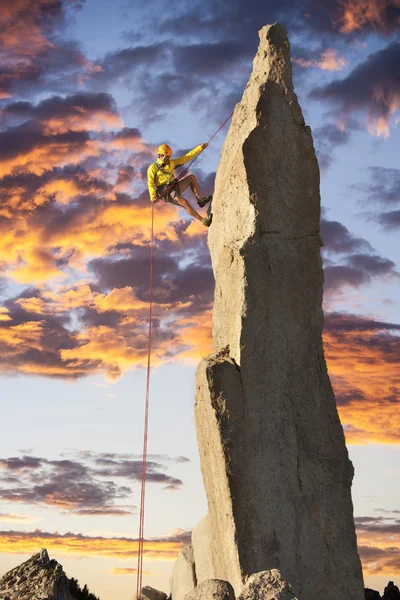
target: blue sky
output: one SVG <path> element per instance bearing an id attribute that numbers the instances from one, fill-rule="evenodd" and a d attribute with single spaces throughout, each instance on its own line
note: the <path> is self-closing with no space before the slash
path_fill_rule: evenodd
<path id="1" fill-rule="evenodd" d="M 356 470 L 352 496 L 366 584 L 380 590 L 400 571 L 399 468 L 399 318 L 400 286 L 398 236 L 400 225 L 399 112 L 399 6 L 395 0 L 328 1 L 320 0 L 249 1 L 173 3 L 125 1 L 21 0 L 17 3 L 2 3 L 0 36 L 4 68 L 0 80 L 0 173 L 1 181 L 0 242 L 0 365 L 2 412 L 0 431 L 0 575 L 43 547 L 103 600 L 133 597 L 145 382 L 150 207 L 144 176 L 160 142 L 170 143 L 176 156 L 210 138 L 240 99 L 251 69 L 261 27 L 279 20 L 287 27 L 291 44 L 295 88 L 307 123 L 311 126 L 321 170 L 322 231 L 325 278 L 325 351 L 350 454 Z M 154 369 L 152 373 L 149 451 L 151 475 L 147 491 L 145 583 L 166 590 L 175 555 L 206 511 L 193 419 L 194 375 L 197 362 L 212 349 L 210 334 L 213 282 L 204 228 L 173 207 L 157 204 L 156 215 Z M 226 129 L 222 130 L 195 164 L 204 191 L 210 193 Z"/>

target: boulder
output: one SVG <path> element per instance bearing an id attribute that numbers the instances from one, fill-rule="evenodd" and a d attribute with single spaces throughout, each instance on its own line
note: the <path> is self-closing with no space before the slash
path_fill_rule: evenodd
<path id="1" fill-rule="evenodd" d="M 197 584 L 193 548 L 191 544 L 187 544 L 181 550 L 175 562 L 170 582 L 171 596 L 173 600 L 183 600 L 186 594 L 194 590 Z"/>
<path id="2" fill-rule="evenodd" d="M 393 581 L 389 581 L 387 586 L 385 587 L 384 592 L 382 598 L 382 600 L 400 600 L 400 592 L 398 586 L 395 585 Z"/>
<path id="3" fill-rule="evenodd" d="M 297 600 L 289 584 L 284 581 L 279 570 L 277 568 L 269 571 L 264 571 L 250 576 L 246 583 L 238 600 Z"/>
<path id="4" fill-rule="evenodd" d="M 277 23 L 260 30 L 260 44 L 249 82 L 236 109 L 221 153 L 213 200 L 213 223 L 207 235 L 215 279 L 213 330 L 215 354 L 204 359 L 198 366 L 195 417 L 202 473 L 208 500 L 213 577 L 231 582 L 238 596 L 248 575 L 278 568 L 296 596 L 305 600 L 364 600 L 364 590 L 361 565 L 357 550 L 351 495 L 353 471 L 325 362 L 322 340 L 323 319 L 322 306 L 323 276 L 321 259 L 319 171 L 310 128 L 306 126 L 292 83 L 289 41 L 284 27 Z"/>
<path id="5" fill-rule="evenodd" d="M 50 560 L 49 556 L 46 549 L 42 549 L 40 552 L 34 555 L 28 560 L 5 574 L 0 580 L 0 598 L 7 600 L 76 600 L 76 598 L 71 592 L 71 582 L 67 577 L 63 570 L 62 565 L 55 560 Z"/>
<path id="6" fill-rule="evenodd" d="M 141 591 L 141 595 L 142 599 L 149 600 L 167 600 L 167 594 L 154 588 L 150 586 L 144 586 Z"/>
<path id="7" fill-rule="evenodd" d="M 191 592 L 185 596 L 185 600 L 235 600 L 235 596 L 234 591 L 230 583 L 226 581 L 215 579 L 211 579 L 202 582 Z"/>
<path id="8" fill-rule="evenodd" d="M 209 579 L 214 579 L 213 562 L 211 553 L 212 551 L 210 520 L 209 516 L 207 514 L 192 531 L 192 544 L 194 555 L 194 557 L 197 584 Z"/>
<path id="9" fill-rule="evenodd" d="M 365 588 L 364 590 L 365 600 L 381 600 L 381 597 L 378 591 L 369 588 Z"/>

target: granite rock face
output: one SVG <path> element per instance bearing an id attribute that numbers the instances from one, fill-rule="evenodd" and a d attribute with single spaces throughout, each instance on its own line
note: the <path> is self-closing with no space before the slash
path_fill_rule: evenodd
<path id="1" fill-rule="evenodd" d="M 167 594 L 154 588 L 150 586 L 144 586 L 141 591 L 141 596 L 142 600 L 167 600 Z"/>
<path id="2" fill-rule="evenodd" d="M 191 544 L 186 544 L 179 553 L 175 562 L 170 582 L 171 597 L 175 600 L 183 600 L 186 594 L 193 591 L 197 584 L 193 548 Z"/>
<path id="3" fill-rule="evenodd" d="M 77 600 L 71 594 L 69 590 L 69 581 L 65 574 L 61 565 L 56 560 L 50 560 L 46 550 L 42 548 L 41 552 L 34 555 L 27 561 L 5 574 L 0 580 L 0 598 L 11 600 Z"/>
<path id="4" fill-rule="evenodd" d="M 255 600 L 259 599 L 266 600 L 297 600 L 294 595 L 291 588 L 282 578 L 280 571 L 276 569 L 251 575 L 247 581 L 238 600 Z"/>
<path id="5" fill-rule="evenodd" d="M 196 579 L 198 584 L 208 579 L 214 579 L 213 565 L 211 551 L 211 528 L 210 519 L 207 514 L 194 528 L 192 532 L 192 544 L 194 556 Z"/>
<path id="6" fill-rule="evenodd" d="M 326 367 L 322 342 L 323 315 L 322 306 L 323 273 L 321 264 L 319 227 L 320 211 L 319 174 L 310 128 L 306 126 L 292 84 L 289 44 L 285 28 L 277 23 L 260 30 L 260 46 L 253 65 L 253 71 L 240 103 L 236 106 L 232 123 L 221 153 L 213 201 L 213 220 L 208 240 L 216 283 L 213 319 L 213 335 L 216 354 L 204 359 L 198 367 L 195 415 L 202 472 L 208 500 L 211 536 L 210 551 L 214 577 L 231 582 L 238 596 L 248 575 L 277 568 L 300 600 L 363 600 L 364 592 L 361 565 L 357 551 L 351 495 L 353 472 Z"/>
<path id="7" fill-rule="evenodd" d="M 204 581 L 200 584 L 190 593 L 185 596 L 185 600 L 235 600 L 234 590 L 229 582 L 216 579 L 210 579 Z"/>

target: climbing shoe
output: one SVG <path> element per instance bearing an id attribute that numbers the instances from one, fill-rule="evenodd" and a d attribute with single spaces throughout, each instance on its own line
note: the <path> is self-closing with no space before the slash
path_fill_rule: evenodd
<path id="1" fill-rule="evenodd" d="M 210 215 L 204 218 L 202 222 L 204 226 L 209 227 L 210 227 L 212 220 L 212 214 L 210 214 Z"/>
<path id="2" fill-rule="evenodd" d="M 199 200 L 197 202 L 199 206 L 200 207 L 202 208 L 203 207 L 212 200 L 213 196 L 212 195 L 208 195 L 210 196 L 203 197 Z"/>

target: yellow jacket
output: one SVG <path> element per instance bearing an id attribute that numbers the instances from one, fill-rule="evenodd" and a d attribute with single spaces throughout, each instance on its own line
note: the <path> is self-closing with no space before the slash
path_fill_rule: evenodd
<path id="1" fill-rule="evenodd" d="M 175 178 L 174 173 L 175 168 L 186 163 L 191 159 L 198 155 L 202 150 L 202 146 L 200 144 L 180 158 L 170 159 L 170 160 L 168 165 L 162 166 L 164 173 L 161 170 L 157 168 L 157 164 L 161 166 L 164 163 L 158 158 L 156 162 L 151 164 L 147 170 L 148 182 L 148 188 L 150 196 L 150 200 L 153 202 L 157 195 L 156 187 L 167 184 L 172 184 Z"/>

